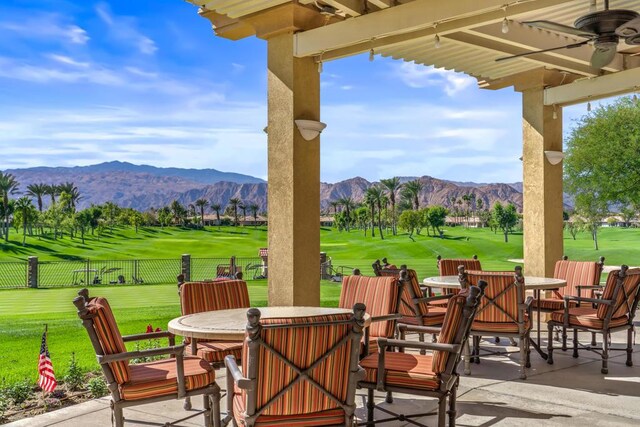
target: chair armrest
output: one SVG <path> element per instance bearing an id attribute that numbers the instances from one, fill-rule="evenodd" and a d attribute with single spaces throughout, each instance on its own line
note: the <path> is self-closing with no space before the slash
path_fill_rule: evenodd
<path id="1" fill-rule="evenodd" d="M 593 298 L 587 298 L 574 296 L 566 295 L 565 294 L 564 299 L 566 302 L 570 301 L 587 302 L 594 303 L 598 304 L 611 305 L 613 304 L 613 300 L 608 300 Z"/>
<path id="2" fill-rule="evenodd" d="M 531 306 L 531 305 L 535 299 L 531 296 L 528 296 L 524 303 L 521 305 L 520 305 L 522 309 L 529 310 Z"/>
<path id="3" fill-rule="evenodd" d="M 402 314 L 389 314 L 387 315 L 386 315 L 371 317 L 371 322 L 379 322 L 383 321 L 394 320 L 402 318 Z"/>
<path id="4" fill-rule="evenodd" d="M 184 353 L 185 344 L 153 349 L 141 350 L 136 351 L 119 353 L 108 355 L 98 355 L 97 358 L 98 363 L 102 364 L 120 361 L 127 361 L 135 358 L 148 357 L 163 355 L 171 355 L 182 356 Z"/>
<path id="5" fill-rule="evenodd" d="M 418 303 L 422 302 L 427 303 L 435 301 L 444 300 L 449 300 L 455 294 L 448 294 L 446 295 L 442 295 L 430 297 L 426 297 L 416 298 L 416 300 Z"/>
<path id="6" fill-rule="evenodd" d="M 143 340 L 147 339 L 164 338 L 164 337 L 168 338 L 171 346 L 175 345 L 175 335 L 168 331 L 160 331 L 158 332 L 153 332 L 141 334 L 136 334 L 124 336 L 122 338 L 124 342 L 130 342 Z"/>
<path id="7" fill-rule="evenodd" d="M 250 379 L 244 377 L 240 369 L 237 364 L 234 356 L 229 355 L 224 358 L 225 365 L 227 369 L 227 378 L 232 378 L 236 386 L 241 389 L 248 390 L 253 390 L 254 382 Z"/>
<path id="8" fill-rule="evenodd" d="M 440 327 L 426 326 L 421 326 L 398 323 L 398 329 L 402 332 L 423 332 L 433 334 L 438 334 L 442 331 Z"/>
<path id="9" fill-rule="evenodd" d="M 445 351 L 455 353 L 459 351 L 461 347 L 459 344 L 430 343 L 424 342 L 419 342 L 400 340 L 379 338 L 378 341 L 379 353 L 385 352 L 384 347 L 388 347 L 409 348 L 430 350 L 437 351 Z"/>
<path id="10" fill-rule="evenodd" d="M 596 285 L 578 285 L 575 287 L 579 290 L 583 289 L 587 290 L 592 289 L 604 289 L 604 286 Z"/>

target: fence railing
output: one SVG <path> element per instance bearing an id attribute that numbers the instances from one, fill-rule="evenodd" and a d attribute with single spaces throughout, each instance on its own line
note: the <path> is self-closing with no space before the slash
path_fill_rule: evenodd
<path id="1" fill-rule="evenodd" d="M 0 262 L 0 288 L 22 288 L 27 287 L 27 273 L 28 263 L 25 261 L 21 262 Z"/>

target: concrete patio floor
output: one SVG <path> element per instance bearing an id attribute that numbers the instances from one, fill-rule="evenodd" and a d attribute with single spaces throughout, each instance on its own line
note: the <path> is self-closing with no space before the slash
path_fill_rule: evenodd
<path id="1" fill-rule="evenodd" d="M 625 352 L 614 352 L 609 361 L 609 375 L 600 374 L 601 361 L 597 354 L 582 349 L 579 358 L 574 359 L 570 350 L 566 352 L 554 351 L 555 365 L 548 365 L 533 349 L 531 356 L 532 366 L 528 371 L 528 380 L 519 380 L 516 355 L 484 357 L 479 365 L 472 365 L 472 376 L 462 375 L 459 392 L 457 425 L 462 426 L 582 426 L 640 426 L 640 345 L 634 345 L 634 367 L 625 367 Z M 111 427 L 109 398 L 102 398 L 38 416 L 7 424 L 12 427 L 42 427 L 46 426 L 67 427 L 88 426 Z M 182 407 L 182 401 L 171 401 L 125 409 L 125 419 L 162 423 L 187 416 Z M 392 405 L 385 404 L 389 409 L 404 413 L 426 412 L 436 407 L 436 400 L 396 394 Z M 363 408 L 366 392 L 359 390 L 357 398 L 358 407 L 357 414 L 361 419 L 366 413 Z M 623 348 L 627 333 L 618 333 L 613 336 L 614 347 Z M 203 426 L 203 420 L 200 416 L 177 425 L 182 426 Z M 389 422 L 385 426 L 411 426 L 406 422 Z M 433 416 L 422 420 L 429 425 L 437 425 Z M 218 374 L 218 383 L 224 386 L 224 370 Z M 581 342 L 588 343 L 591 335 L 581 334 Z M 140 426 L 149 425 L 129 421 L 125 426 Z M 201 398 L 193 401 L 195 408 L 201 407 Z M 383 394 L 377 394 L 378 402 L 385 400 Z"/>

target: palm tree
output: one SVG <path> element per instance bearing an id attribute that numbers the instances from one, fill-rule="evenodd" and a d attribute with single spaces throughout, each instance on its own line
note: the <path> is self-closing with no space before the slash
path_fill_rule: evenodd
<path id="1" fill-rule="evenodd" d="M 419 210 L 419 195 L 423 188 L 423 184 L 417 179 L 408 182 L 404 184 L 401 195 L 412 203 L 415 210 Z"/>
<path id="2" fill-rule="evenodd" d="M 43 196 L 47 194 L 48 185 L 43 183 L 35 183 L 27 186 L 27 196 L 35 197 L 37 201 L 37 205 L 39 212 L 43 212 Z"/>
<path id="3" fill-rule="evenodd" d="M 13 175 L 8 173 L 6 174 L 0 172 L 0 195 L 2 198 L 4 209 L 4 234 L 5 242 L 8 242 L 9 230 L 9 218 L 11 211 L 9 201 L 9 195 L 17 194 L 18 190 L 19 184 Z"/>
<path id="4" fill-rule="evenodd" d="M 69 195 L 69 200 L 67 208 L 72 212 L 76 211 L 77 204 L 82 198 L 78 189 L 72 182 L 66 182 L 57 186 L 57 193 L 60 194 L 64 192 Z"/>
<path id="5" fill-rule="evenodd" d="M 195 204 L 200 210 L 201 222 L 201 224 L 204 228 L 204 212 L 205 208 L 209 205 L 209 201 L 207 199 L 201 198 L 197 200 L 196 200 Z"/>
<path id="6" fill-rule="evenodd" d="M 371 212 L 370 216 L 372 237 L 375 237 L 375 213 L 376 203 L 375 196 L 372 191 L 371 191 L 373 187 L 366 190 L 365 195 L 364 202 L 369 208 Z"/>
<path id="7" fill-rule="evenodd" d="M 56 203 L 56 197 L 59 193 L 58 188 L 58 186 L 53 184 L 44 184 L 46 185 L 45 190 L 45 194 L 50 196 L 52 205 Z"/>
<path id="8" fill-rule="evenodd" d="M 366 198 L 368 204 L 370 204 L 372 217 L 372 237 L 375 237 L 374 231 L 374 226 L 373 222 L 375 217 L 375 212 L 374 205 L 377 209 L 378 213 L 378 227 L 381 239 L 384 239 L 382 228 L 381 215 L 382 207 L 382 203 L 385 196 L 385 192 L 383 188 L 377 185 L 373 185 L 373 186 L 367 189 L 365 198 Z"/>
<path id="9" fill-rule="evenodd" d="M 233 211 L 234 217 L 234 226 L 238 226 L 239 222 L 238 221 L 238 211 L 239 205 L 243 202 L 238 198 L 233 198 L 229 200 L 229 205 Z"/>
<path id="10" fill-rule="evenodd" d="M 387 179 L 381 179 L 381 184 L 386 188 L 389 201 L 391 205 L 392 214 L 392 231 L 393 235 L 397 235 L 396 216 L 396 193 L 401 189 L 402 185 L 398 177 L 394 177 Z"/>
<path id="11" fill-rule="evenodd" d="M 254 227 L 257 226 L 257 219 L 259 207 L 259 205 L 255 203 L 251 203 L 248 207 L 254 219 Z"/>
<path id="12" fill-rule="evenodd" d="M 184 217 L 186 213 L 186 212 L 185 208 L 181 205 L 179 201 L 175 200 L 174 199 L 170 205 L 170 208 L 173 214 L 174 220 L 174 221 L 177 225 Z"/>
<path id="13" fill-rule="evenodd" d="M 246 215 L 247 205 L 245 203 L 241 202 L 242 203 L 238 206 L 241 211 L 242 209 L 243 215 L 243 221 L 246 222 Z"/>
<path id="14" fill-rule="evenodd" d="M 464 202 L 466 205 L 465 215 L 466 221 L 466 227 L 469 228 L 469 214 L 471 203 L 471 199 L 469 194 L 466 194 L 462 196 L 463 203 Z"/>
<path id="15" fill-rule="evenodd" d="M 31 199 L 27 196 L 23 196 L 16 201 L 15 205 L 15 209 L 21 213 L 21 216 L 23 228 L 23 237 L 22 246 L 26 246 L 26 240 L 27 228 L 33 218 L 32 211 L 34 207 Z"/>
<path id="16" fill-rule="evenodd" d="M 343 206 L 346 217 L 346 227 L 348 233 L 350 231 L 351 215 L 351 210 L 356 208 L 357 206 L 355 202 L 351 196 L 347 196 L 338 200 L 339 204 Z"/>
<path id="17" fill-rule="evenodd" d="M 217 223 L 218 227 L 220 227 L 220 215 L 221 205 L 217 203 L 215 203 L 210 205 L 211 210 L 215 212 L 216 213 Z"/>
<path id="18" fill-rule="evenodd" d="M 337 208 L 340 206 L 340 202 L 336 200 L 329 202 L 330 207 L 333 208 L 334 212 L 334 215 L 337 214 Z"/>

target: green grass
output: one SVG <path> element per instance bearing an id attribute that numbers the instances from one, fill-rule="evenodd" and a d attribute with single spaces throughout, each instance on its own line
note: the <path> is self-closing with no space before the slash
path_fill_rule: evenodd
<path id="1" fill-rule="evenodd" d="M 37 379 L 37 356 L 44 323 L 49 324 L 49 345 L 58 378 L 65 373 L 71 352 L 76 352 L 78 363 L 86 370 L 96 369 L 95 356 L 71 302 L 79 288 L 27 289 L 0 290 L 0 377 L 11 383 L 26 378 Z M 223 228 L 219 231 L 215 228 L 205 230 L 145 229 L 136 234 L 131 230 L 121 228 L 112 236 L 105 236 L 99 240 L 91 238 L 82 246 L 79 241 L 27 238 L 27 247 L 20 246 L 21 236 L 13 233 L 10 245 L 1 245 L 0 261 L 24 260 L 28 255 L 37 255 L 42 260 L 84 259 L 179 258 L 182 253 L 189 253 L 194 257 L 257 256 L 258 247 L 266 246 L 266 230 L 262 228 Z M 485 269 L 511 269 L 515 265 L 507 259 L 522 258 L 522 235 L 511 235 L 509 243 L 503 243 L 503 236 L 486 229 L 466 229 L 459 227 L 446 229 L 445 239 L 417 236 L 413 242 L 405 235 L 381 239 L 364 238 L 361 231 L 341 232 L 325 229 L 321 232 L 322 249 L 332 258 L 334 264 L 361 268 L 364 274 L 370 274 L 372 261 L 387 256 L 390 262 L 398 264 L 405 263 L 416 269 L 420 277 L 438 274 L 435 259 L 438 253 L 445 257 L 468 257 L 477 253 Z M 168 321 L 181 313 L 175 284 L 157 285 L 97 286 L 91 288 L 91 293 L 106 296 L 110 300 L 123 335 L 144 332 L 147 324 L 165 329 Z M 601 255 L 607 256 L 607 265 L 640 265 L 640 229 L 601 229 L 600 237 L 601 251 L 595 251 L 590 237 L 585 233 L 579 234 L 576 241 L 565 235 L 565 252 L 573 260 L 595 260 Z M 254 306 L 265 306 L 267 301 L 267 287 L 264 281 L 249 281 L 250 298 Z M 337 306 L 341 286 L 324 281 L 321 286 L 322 305 Z"/>

